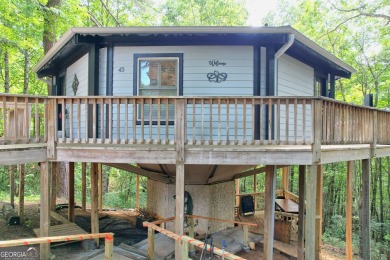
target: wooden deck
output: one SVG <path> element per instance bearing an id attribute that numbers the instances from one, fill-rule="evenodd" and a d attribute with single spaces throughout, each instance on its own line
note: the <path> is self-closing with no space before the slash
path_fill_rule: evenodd
<path id="1" fill-rule="evenodd" d="M 49 232 L 49 236 L 58 236 L 73 235 L 84 234 L 88 234 L 87 232 L 80 227 L 74 223 L 66 223 L 64 224 L 57 225 L 53 226 L 50 226 Z M 33 229 L 34 232 L 37 237 L 40 237 L 40 230 L 38 227 L 37 229 Z"/>

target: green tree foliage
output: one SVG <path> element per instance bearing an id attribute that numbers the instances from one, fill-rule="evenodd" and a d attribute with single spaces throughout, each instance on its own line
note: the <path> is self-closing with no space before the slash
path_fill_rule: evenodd
<path id="1" fill-rule="evenodd" d="M 164 25 L 197 26 L 223 26 L 244 25 L 248 17 L 248 13 L 242 0 L 213 0 L 215 1 L 207 0 L 167 0 L 167 1 L 163 8 L 163 17 L 162 21 Z"/>
<path id="2" fill-rule="evenodd" d="M 337 98 L 345 101 L 362 104 L 364 94 L 374 94 L 374 105 L 378 107 L 389 107 L 389 87 L 390 75 L 389 71 L 390 61 L 390 31 L 389 27 L 390 17 L 390 5 L 388 0 L 373 1 L 369 0 L 356 0 L 352 1 L 336 0 L 327 1 L 313 0 L 289 1 L 283 0 L 277 11 L 269 14 L 263 22 L 274 26 L 290 24 L 297 29 L 332 53 L 357 69 L 357 71 L 350 80 L 337 80 Z"/>

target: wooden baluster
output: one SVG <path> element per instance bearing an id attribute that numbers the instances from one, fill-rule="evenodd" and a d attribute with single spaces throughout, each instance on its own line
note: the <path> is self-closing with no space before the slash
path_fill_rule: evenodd
<path id="1" fill-rule="evenodd" d="M 213 113 L 212 109 L 213 107 L 213 102 L 211 97 L 209 103 L 210 101 L 210 144 L 214 143 L 213 142 L 213 119 L 212 121 Z M 202 109 L 203 111 L 203 106 Z"/>
<path id="2" fill-rule="evenodd" d="M 195 144 L 196 142 L 196 136 L 195 138 L 196 130 L 196 101 L 194 97 L 192 100 L 193 104 L 192 109 L 193 116 L 192 117 L 192 144 Z"/>
<path id="3" fill-rule="evenodd" d="M 145 122 L 144 113 L 144 100 L 142 97 L 140 107 L 140 112 L 141 128 L 141 144 L 145 143 L 144 142 L 144 120 Z"/>
<path id="4" fill-rule="evenodd" d="M 8 132 L 8 126 L 7 111 L 7 106 L 6 97 L 3 96 L 2 98 L 3 100 L 2 104 L 3 108 L 2 110 L 3 112 L 3 122 L 4 122 L 3 126 L 3 130 L 4 144 L 7 144 Z"/>
<path id="5" fill-rule="evenodd" d="M 252 107 L 252 133 L 251 144 L 253 145 L 255 141 L 255 121 L 256 123 L 255 114 L 255 98 L 253 98 L 251 99 Z"/>
<path id="6" fill-rule="evenodd" d="M 62 120 L 62 143 L 65 143 L 66 141 L 66 135 L 65 137 L 66 133 L 65 134 L 66 130 L 66 102 L 64 98 L 61 99 L 62 104 L 61 108 Z"/>
<path id="7" fill-rule="evenodd" d="M 119 144 L 121 143 L 120 126 L 121 120 L 120 115 L 121 117 L 121 108 L 120 110 L 121 104 L 119 97 L 118 99 L 115 100 L 115 101 L 117 108 L 117 115 L 116 122 L 117 120 L 116 129 L 117 129 L 116 132 L 117 134 L 116 143 Z"/>
<path id="8" fill-rule="evenodd" d="M 19 143 L 17 142 L 18 132 L 17 117 L 18 105 L 17 101 L 17 97 L 15 95 L 14 100 L 14 123 L 13 121 L 14 127 L 14 134 L 13 132 L 14 136 L 13 136 L 14 138 L 14 144 L 15 144 Z"/>
<path id="9" fill-rule="evenodd" d="M 166 122 L 165 126 L 166 134 L 166 138 L 165 143 L 168 144 L 169 142 L 169 105 L 170 99 L 167 98 L 166 101 L 166 107 L 165 114 Z"/>
<path id="10" fill-rule="evenodd" d="M 228 98 L 226 101 L 226 144 L 229 144 L 229 113 L 230 103 Z"/>
<path id="11" fill-rule="evenodd" d="M 125 129 L 124 129 L 125 131 L 124 135 L 125 143 L 126 144 L 128 144 L 128 139 L 129 141 L 128 134 L 129 134 L 128 131 L 129 126 L 128 122 L 129 124 L 128 111 L 129 107 L 128 106 L 128 99 L 126 98 L 124 98 L 125 114 L 125 121 L 124 119 L 125 127 L 124 125 Z"/>
<path id="12" fill-rule="evenodd" d="M 241 143 L 246 144 L 246 137 L 247 121 L 247 117 L 246 113 L 247 111 L 246 107 L 247 103 L 246 103 L 247 101 L 245 97 L 243 100 L 243 142 Z"/>
<path id="13" fill-rule="evenodd" d="M 218 145 L 221 144 L 221 100 L 222 99 L 218 98 Z"/>
<path id="14" fill-rule="evenodd" d="M 70 104 L 69 105 L 69 115 L 70 131 L 70 143 L 73 143 L 74 139 L 73 132 L 73 100 L 71 97 L 69 100 Z"/>
<path id="15" fill-rule="evenodd" d="M 137 111 L 136 105 L 136 101 L 133 97 L 133 99 L 131 99 L 132 107 L 133 116 L 132 123 L 133 134 L 132 139 L 133 144 L 135 144 L 137 139 L 136 134 L 136 130 L 137 126 L 136 121 L 137 123 L 137 115 L 136 117 Z"/>
<path id="16" fill-rule="evenodd" d="M 24 109 L 24 115 L 23 124 L 24 128 L 23 130 L 25 137 L 25 143 L 29 143 L 29 133 L 30 135 L 29 128 L 30 120 L 28 114 L 29 116 L 30 111 L 29 110 L 29 102 L 28 98 L 24 98 L 25 102 Z M 40 127 L 39 120 L 38 118 L 38 121 L 36 121 L 35 125 L 38 125 L 38 129 Z M 39 101 L 38 98 L 37 99 L 36 97 L 37 101 Z"/>
<path id="17" fill-rule="evenodd" d="M 298 111 L 297 104 L 297 99 L 294 99 L 294 143 L 296 146 L 297 142 L 297 122 L 298 118 L 297 115 Z"/>
<path id="18" fill-rule="evenodd" d="M 109 110 L 108 117 L 108 132 L 109 144 L 112 144 L 113 140 L 113 132 L 112 134 L 113 128 L 112 130 L 113 126 L 113 108 L 113 98 L 110 97 L 108 101 L 109 102 L 108 106 Z"/>
<path id="19" fill-rule="evenodd" d="M 235 137 L 234 144 L 237 145 L 238 143 L 238 100 L 239 99 L 235 98 Z"/>
<path id="20" fill-rule="evenodd" d="M 93 143 L 96 144 L 97 140 L 97 122 L 97 102 L 96 98 L 93 98 L 92 103 L 92 133 Z"/>
<path id="21" fill-rule="evenodd" d="M 272 99 L 270 98 L 268 98 L 268 144 L 270 144 L 272 143 L 272 139 L 273 121 L 273 116 L 272 109 L 273 111 Z"/>
<path id="22" fill-rule="evenodd" d="M 265 126 L 264 122 L 266 121 L 263 115 L 263 103 L 264 99 L 262 98 L 260 98 L 260 102 L 259 107 L 260 105 L 259 112 L 259 120 L 260 124 L 259 128 L 260 144 L 263 144 L 264 142 L 264 138 L 265 134 L 263 134 L 264 124 Z"/>
<path id="23" fill-rule="evenodd" d="M 89 102 L 88 98 L 86 98 L 84 99 L 85 111 L 85 131 L 84 129 L 85 133 L 85 143 L 89 143 Z"/>
<path id="24" fill-rule="evenodd" d="M 306 99 L 303 99 L 302 106 L 302 144 L 306 144 Z"/>
<path id="25" fill-rule="evenodd" d="M 148 99 L 149 107 L 149 115 L 148 119 L 149 123 L 149 139 L 148 143 L 150 144 L 152 139 L 152 130 L 153 120 L 152 115 L 153 107 L 153 103 L 151 98 Z"/>
<path id="26" fill-rule="evenodd" d="M 104 121 L 105 115 L 104 113 L 105 109 L 104 110 L 105 104 L 105 99 L 103 98 L 99 100 L 101 100 L 100 109 L 100 140 L 101 138 L 100 143 L 102 143 L 103 145 L 105 138 L 105 131 L 104 129 L 105 125 Z"/>
<path id="27" fill-rule="evenodd" d="M 78 142 L 79 144 L 81 141 L 81 99 L 78 98 L 77 101 L 77 120 Z"/>
<path id="28" fill-rule="evenodd" d="M 44 105 L 44 121 L 43 119 L 44 123 L 44 142 L 48 142 L 48 100 L 46 97 L 43 101 Z"/>
<path id="29" fill-rule="evenodd" d="M 204 100 L 202 97 L 201 102 L 201 143 L 203 146 L 204 142 L 204 122 L 205 124 L 204 119 Z M 210 140 L 212 143 L 212 136 L 211 136 L 212 134 L 210 133 Z M 212 113 L 212 109 L 210 112 L 210 116 Z"/>
<path id="30" fill-rule="evenodd" d="M 160 130 L 161 126 L 161 100 L 159 97 L 157 100 L 157 144 L 160 144 L 161 142 L 161 134 Z"/>
<path id="31" fill-rule="evenodd" d="M 280 141 L 281 137 L 280 132 L 281 131 L 280 126 L 280 121 L 281 123 L 280 116 L 281 114 L 280 109 L 281 111 L 280 107 L 281 105 L 280 98 L 278 98 L 277 101 L 277 109 L 276 122 L 277 134 L 277 138 L 276 142 L 279 146 L 280 145 Z"/>
<path id="32" fill-rule="evenodd" d="M 285 113 L 286 122 L 285 125 L 286 123 L 285 130 L 285 144 L 289 144 L 289 99 L 287 98 L 285 102 L 286 102 L 285 105 L 285 111 L 286 115 Z"/>

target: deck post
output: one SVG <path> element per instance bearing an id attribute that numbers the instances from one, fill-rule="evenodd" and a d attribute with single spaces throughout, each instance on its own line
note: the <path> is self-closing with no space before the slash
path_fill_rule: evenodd
<path id="1" fill-rule="evenodd" d="M 185 180 L 185 167 L 184 163 L 185 159 L 184 150 L 184 146 L 186 138 L 185 131 L 185 106 L 186 104 L 185 99 L 177 99 L 175 106 L 175 134 L 176 156 L 176 208 L 175 217 L 176 215 L 175 224 L 175 233 L 181 236 L 184 234 L 184 202 Z M 182 259 L 181 254 L 181 246 L 180 242 L 176 241 L 175 244 L 175 259 L 178 260 Z"/>
<path id="2" fill-rule="evenodd" d="M 86 163 L 84 162 L 82 162 L 82 210 L 85 211 L 86 211 Z"/>
<path id="3" fill-rule="evenodd" d="M 41 162 L 40 169 L 40 183 L 41 195 L 40 206 L 40 237 L 49 237 L 50 221 L 50 192 L 49 171 L 48 162 Z M 50 259 L 50 244 L 42 243 L 40 246 L 40 259 Z"/>
<path id="4" fill-rule="evenodd" d="M 136 209 L 139 209 L 140 207 L 140 177 L 138 173 L 136 176 Z"/>
<path id="5" fill-rule="evenodd" d="M 48 100 L 47 107 L 47 121 L 48 123 L 47 128 L 48 126 L 47 133 L 47 158 L 50 159 L 55 159 L 56 157 L 56 141 L 55 143 L 56 131 L 57 117 L 56 112 L 57 108 L 56 99 L 50 99 L 52 100 Z"/>
<path id="6" fill-rule="evenodd" d="M 51 162 L 50 173 L 51 171 L 51 194 L 50 203 L 50 207 L 52 211 L 55 211 L 56 207 L 57 188 L 57 178 L 59 170 L 59 166 L 58 162 Z"/>
<path id="7" fill-rule="evenodd" d="M 267 165 L 266 168 L 265 202 L 264 219 L 264 259 L 273 259 L 273 252 L 274 230 L 274 225 L 275 203 L 276 177 L 277 171 L 277 167 L 273 165 Z"/>
<path id="8" fill-rule="evenodd" d="M 98 208 L 99 212 L 102 212 L 103 210 L 103 177 L 102 164 L 99 163 L 98 166 L 98 206 L 99 204 Z"/>
<path id="9" fill-rule="evenodd" d="M 353 192 L 352 180 L 355 168 L 355 164 L 354 161 L 348 161 L 347 164 L 347 173 L 346 194 L 346 259 L 348 260 L 352 260 L 353 253 L 352 250 L 352 206 Z"/>
<path id="10" fill-rule="evenodd" d="M 289 187 L 289 179 L 290 167 L 288 166 L 282 168 L 282 188 L 283 192 L 289 190 L 288 185 Z"/>
<path id="11" fill-rule="evenodd" d="M 19 204 L 18 213 L 20 220 L 20 224 L 23 224 L 24 222 L 24 203 L 25 177 L 25 164 L 20 164 L 19 167 Z"/>
<path id="12" fill-rule="evenodd" d="M 315 251 L 316 245 L 316 213 L 317 181 L 317 165 L 316 164 L 308 166 L 306 189 L 306 209 L 305 228 L 304 232 L 305 236 L 304 242 L 305 246 L 305 255 L 304 259 L 316 259 L 316 255 Z"/>
<path id="13" fill-rule="evenodd" d="M 239 178 L 235 180 L 236 188 L 236 197 L 235 196 L 236 200 L 236 207 L 239 207 L 240 205 L 240 197 L 238 196 L 237 195 L 241 194 L 240 193 L 240 180 Z"/>
<path id="14" fill-rule="evenodd" d="M 360 217 L 362 218 L 360 222 L 361 224 L 361 228 L 362 246 L 361 244 L 363 260 L 367 260 L 371 259 L 370 246 L 371 229 L 370 228 L 370 160 L 365 158 L 362 162 L 362 211 Z"/>
<path id="15" fill-rule="evenodd" d="M 298 260 L 303 260 L 304 258 L 304 225 L 305 203 L 305 170 L 306 170 L 304 165 L 300 165 L 299 168 L 299 202 L 298 223 L 298 243 L 297 250 Z"/>
<path id="16" fill-rule="evenodd" d="M 91 233 L 99 233 L 99 226 L 98 207 L 98 170 L 97 163 L 91 163 Z M 95 239 L 95 241 L 98 248 L 99 246 L 99 239 Z"/>
<path id="17" fill-rule="evenodd" d="M 317 191 L 316 198 L 317 196 L 316 211 L 316 241 L 316 249 L 315 247 L 316 255 L 316 259 L 320 259 L 321 252 L 322 238 L 322 217 L 323 197 L 323 166 L 318 164 L 317 169 Z"/>
<path id="18" fill-rule="evenodd" d="M 153 260 L 155 259 L 154 251 L 155 233 L 152 227 L 148 226 L 148 259 Z"/>
<path id="19" fill-rule="evenodd" d="M 68 165 L 69 170 L 68 179 L 68 190 L 69 188 L 68 195 L 68 220 L 72 222 L 74 222 L 74 209 L 75 205 L 74 194 L 74 173 L 75 167 L 74 162 L 69 162 Z"/>
<path id="20" fill-rule="evenodd" d="M 9 174 L 10 190 L 10 203 L 14 209 L 15 205 L 14 199 L 15 197 L 15 180 L 14 165 L 10 165 L 8 169 L 9 170 Z"/>

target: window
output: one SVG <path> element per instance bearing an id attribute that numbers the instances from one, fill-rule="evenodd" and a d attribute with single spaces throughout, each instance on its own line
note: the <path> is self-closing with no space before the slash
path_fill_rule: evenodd
<path id="1" fill-rule="evenodd" d="M 135 88 L 135 94 L 139 96 L 162 97 L 182 95 L 182 54 L 136 54 L 134 57 L 134 66 L 136 70 L 133 75 L 136 75 L 134 82 Z M 159 106 L 156 104 L 149 105 L 146 101 L 142 108 L 139 104 L 137 108 L 137 119 L 148 123 L 151 117 L 154 123 L 156 123 L 158 119 L 162 123 L 166 122 L 167 114 L 169 123 L 173 123 L 174 117 L 174 105 L 170 105 L 162 104 Z"/>

